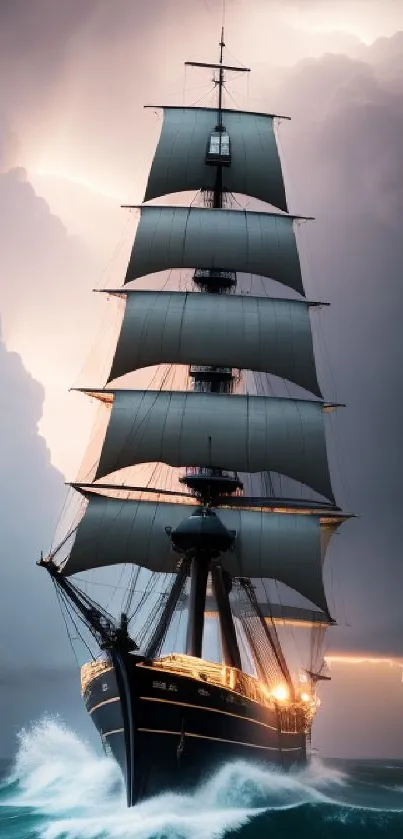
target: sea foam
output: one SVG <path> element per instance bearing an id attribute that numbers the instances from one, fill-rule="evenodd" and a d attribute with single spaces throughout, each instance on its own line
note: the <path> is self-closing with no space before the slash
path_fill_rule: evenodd
<path id="1" fill-rule="evenodd" d="M 130 810 L 126 808 L 124 791 L 119 770 L 114 760 L 100 755 L 57 720 L 45 719 L 21 734 L 18 753 L 5 789 L 10 791 L 6 803 L 9 807 L 30 808 L 39 818 L 35 834 L 42 839 L 217 839 L 240 828 L 263 813 L 288 810 L 305 805 L 329 804 L 342 798 L 350 782 L 346 775 L 314 758 L 306 768 L 287 773 L 275 770 L 262 769 L 249 763 L 236 762 L 223 766 L 191 795 L 167 793 L 148 800 Z"/>

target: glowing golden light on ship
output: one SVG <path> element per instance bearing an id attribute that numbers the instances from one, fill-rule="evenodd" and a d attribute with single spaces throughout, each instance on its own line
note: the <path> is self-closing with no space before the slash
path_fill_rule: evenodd
<path id="1" fill-rule="evenodd" d="M 307 702 L 311 701 L 312 697 L 306 692 L 302 692 L 301 695 L 301 700 L 305 702 Z"/>
<path id="2" fill-rule="evenodd" d="M 281 702 L 289 700 L 289 690 L 287 686 L 283 684 L 280 684 L 271 691 L 271 695 L 277 700 Z"/>

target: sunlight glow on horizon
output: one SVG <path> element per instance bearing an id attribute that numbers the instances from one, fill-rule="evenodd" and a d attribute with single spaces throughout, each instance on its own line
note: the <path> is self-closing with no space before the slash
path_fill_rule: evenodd
<path id="1" fill-rule="evenodd" d="M 403 669 L 403 659 L 396 658 L 392 658 L 388 656 L 382 657 L 378 657 L 366 655 L 342 655 L 344 654 L 334 655 L 330 654 L 325 656 L 325 659 L 328 664 L 336 663 L 345 664 L 369 664 L 373 665 L 380 664 L 382 665 L 387 664 L 391 667 L 398 667 Z"/>

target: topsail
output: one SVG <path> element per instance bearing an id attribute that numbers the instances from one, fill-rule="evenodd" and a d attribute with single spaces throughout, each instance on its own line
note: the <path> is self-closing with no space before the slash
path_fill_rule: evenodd
<path id="1" fill-rule="evenodd" d="M 161 135 L 148 179 L 144 200 L 149 201 L 163 195 L 195 190 L 214 191 L 216 173 L 215 168 L 207 164 L 205 159 L 206 143 L 217 122 L 217 110 L 210 108 L 187 108 L 163 107 L 163 125 Z M 274 123 L 276 118 L 272 115 L 222 109 L 222 117 L 231 140 L 231 166 L 226 167 L 223 177 L 223 189 L 227 192 L 242 193 L 272 205 L 286 212 L 287 206 L 281 165 L 275 136 Z"/>
<path id="2" fill-rule="evenodd" d="M 273 279 L 304 295 L 300 264 L 294 228 L 296 217 L 277 214 L 217 208 L 147 206 L 140 207 L 140 221 L 126 274 L 125 283 L 153 273 L 171 269 L 181 269 L 185 268 L 211 271 L 215 277 L 215 290 L 219 292 L 221 285 L 220 271 L 245 272 Z"/>
<path id="3" fill-rule="evenodd" d="M 270 373 L 301 386 L 316 396 L 321 396 L 315 368 L 309 310 L 314 304 L 301 300 L 261 297 L 246 295 L 202 295 L 194 292 L 142 291 L 128 291 L 123 321 L 108 380 L 112 380 L 139 369 L 164 363 L 225 367 Z"/>

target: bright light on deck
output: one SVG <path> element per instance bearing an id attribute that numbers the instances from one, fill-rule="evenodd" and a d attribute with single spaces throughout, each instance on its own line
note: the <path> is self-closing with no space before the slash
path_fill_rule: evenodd
<path id="1" fill-rule="evenodd" d="M 274 688 L 271 692 L 272 697 L 280 702 L 289 700 L 289 691 L 288 687 L 284 684 L 280 684 Z"/>

